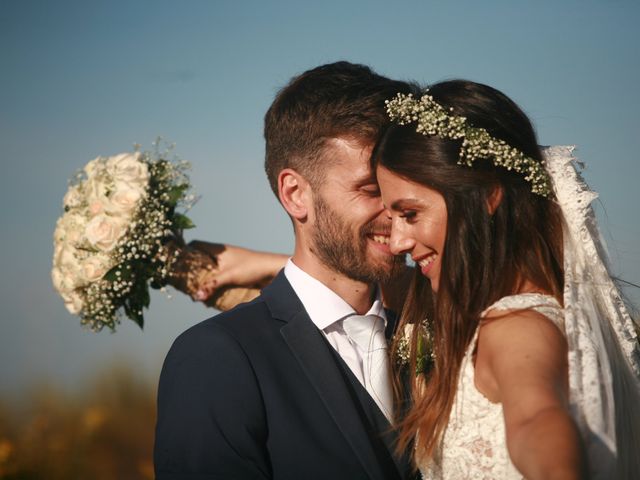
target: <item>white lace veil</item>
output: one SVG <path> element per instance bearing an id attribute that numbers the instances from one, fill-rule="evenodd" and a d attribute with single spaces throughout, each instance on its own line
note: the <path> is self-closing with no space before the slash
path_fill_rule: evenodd
<path id="1" fill-rule="evenodd" d="M 640 455 L 636 450 L 640 445 L 640 349 L 634 325 L 623 302 L 620 292 L 609 272 L 606 253 L 591 204 L 598 195 L 590 190 L 578 172 L 579 164 L 573 155 L 573 147 L 557 146 L 543 148 L 546 164 L 563 217 L 565 286 L 564 291 L 565 327 L 569 350 L 569 373 L 570 401 L 573 415 L 583 435 L 592 478 L 600 479 L 621 478 L 640 478 Z"/>

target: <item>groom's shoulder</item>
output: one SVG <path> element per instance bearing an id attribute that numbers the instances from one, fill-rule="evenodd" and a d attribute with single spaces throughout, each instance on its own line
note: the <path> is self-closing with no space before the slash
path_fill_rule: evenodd
<path id="1" fill-rule="evenodd" d="M 195 348 L 199 345 L 210 345 L 212 341 L 220 341 L 226 339 L 237 341 L 259 336 L 266 329 L 273 328 L 269 309 L 262 295 L 249 302 L 241 304 L 228 311 L 220 313 L 198 323 L 189 328 L 177 337 L 174 343 L 174 347 L 181 345 L 188 345 Z"/>
<path id="2" fill-rule="evenodd" d="M 231 310 L 195 324 L 179 335 L 173 342 L 164 360 L 159 385 L 159 397 L 170 398 L 173 393 L 181 390 L 210 393 L 218 383 L 231 384 L 238 388 L 246 388 L 248 383 L 236 384 L 234 379 L 246 379 L 252 377 L 256 353 L 271 352 L 276 348 L 272 342 L 261 350 L 260 335 L 275 337 L 275 327 L 269 331 L 264 325 L 271 322 L 265 317 L 268 313 L 268 309 L 261 298 L 238 306 Z"/>
<path id="3" fill-rule="evenodd" d="M 256 327 L 264 326 L 266 319 L 272 318 L 271 312 L 263 294 L 248 302 L 240 304 L 225 312 L 219 313 L 201 322 L 202 328 L 221 328 L 232 331 L 244 331 L 251 326 Z"/>

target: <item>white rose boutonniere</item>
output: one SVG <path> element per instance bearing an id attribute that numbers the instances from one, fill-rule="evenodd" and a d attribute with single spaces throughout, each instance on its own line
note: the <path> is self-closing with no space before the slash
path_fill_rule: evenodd
<path id="1" fill-rule="evenodd" d="M 412 350 L 414 347 L 416 351 L 415 360 L 415 371 L 416 375 L 424 374 L 429 371 L 435 360 L 435 354 L 433 342 L 433 336 L 428 319 L 424 319 L 420 324 L 408 323 L 403 326 L 395 335 L 400 337 L 395 341 L 395 354 L 397 366 L 408 367 L 411 362 Z"/>

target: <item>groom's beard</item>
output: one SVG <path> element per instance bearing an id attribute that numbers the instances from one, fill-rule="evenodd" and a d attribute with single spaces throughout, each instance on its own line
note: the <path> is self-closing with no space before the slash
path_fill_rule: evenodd
<path id="1" fill-rule="evenodd" d="M 314 209 L 316 221 L 312 239 L 315 247 L 316 253 L 320 260 L 331 269 L 346 276 L 351 279 L 371 284 L 376 283 L 384 283 L 392 279 L 400 273 L 405 262 L 403 257 L 390 255 L 383 257 L 377 255 L 371 258 L 367 256 L 368 235 L 375 232 L 380 233 L 388 230 L 388 226 L 376 228 L 375 222 L 371 222 L 356 230 L 325 202 L 321 197 L 317 195 Z"/>

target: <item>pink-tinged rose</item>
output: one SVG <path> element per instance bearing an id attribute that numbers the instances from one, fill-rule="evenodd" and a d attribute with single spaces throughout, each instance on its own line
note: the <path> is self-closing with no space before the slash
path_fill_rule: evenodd
<path id="1" fill-rule="evenodd" d="M 99 214 L 90 220 L 85 230 L 85 236 L 89 242 L 103 252 L 108 252 L 112 250 L 118 241 L 126 231 L 126 224 L 122 219 L 109 216 L 105 214 Z"/>
<path id="2" fill-rule="evenodd" d="M 81 271 L 84 281 L 88 283 L 101 279 L 110 268 L 109 257 L 105 255 L 96 254 L 88 257 L 81 262 Z"/>
<path id="3" fill-rule="evenodd" d="M 104 200 L 95 200 L 89 203 L 88 208 L 88 210 L 90 217 L 94 217 L 99 214 L 104 213 L 106 209 L 106 199 L 102 199 Z"/>
<path id="4" fill-rule="evenodd" d="M 106 179 L 99 176 L 94 176 L 86 181 L 83 186 L 83 187 L 88 204 L 88 211 L 90 216 L 92 217 L 104 212 L 108 201 L 107 195 L 108 189 Z"/>
<path id="5" fill-rule="evenodd" d="M 106 166 L 107 170 L 114 180 L 141 186 L 147 184 L 149 179 L 149 173 L 147 164 L 141 160 L 142 156 L 138 151 L 134 153 L 125 153 L 113 156 L 107 159 Z"/>
<path id="6" fill-rule="evenodd" d="M 113 191 L 109 197 L 109 201 L 105 207 L 106 211 L 113 215 L 127 217 L 131 217 L 135 211 L 139 202 L 146 194 L 145 190 L 138 186 L 131 186 L 130 184 L 123 182 L 118 182 L 115 186 Z"/>

